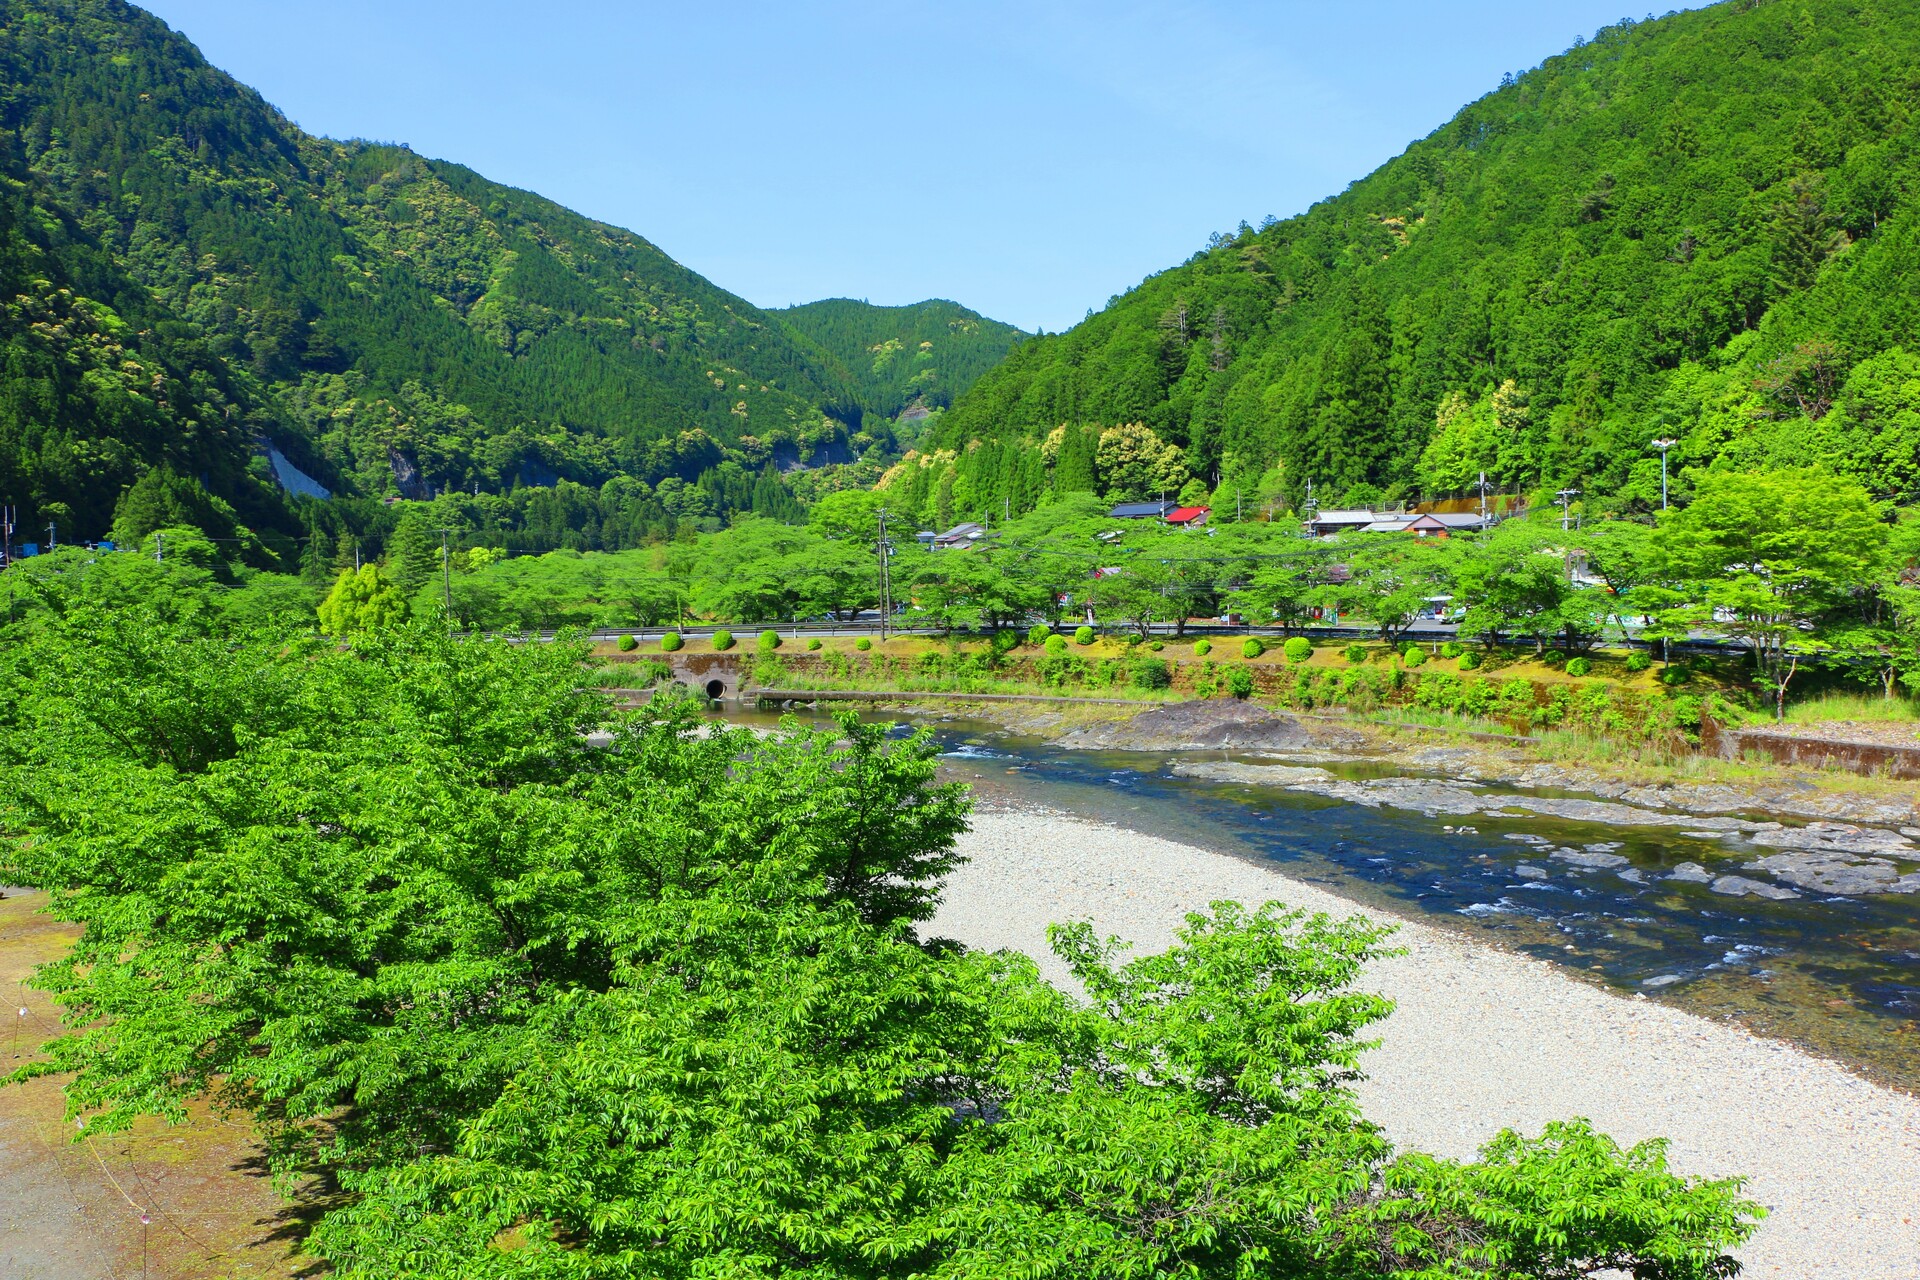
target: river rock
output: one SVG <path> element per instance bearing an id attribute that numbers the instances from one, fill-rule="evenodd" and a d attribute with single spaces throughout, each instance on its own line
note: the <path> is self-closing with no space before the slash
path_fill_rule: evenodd
<path id="1" fill-rule="evenodd" d="M 1321 768 L 1211 760 L 1205 761 L 1178 761 L 1171 767 L 1173 775 L 1215 781 L 1292 788 L 1301 784 L 1330 781 L 1333 776 Z"/>
<path id="2" fill-rule="evenodd" d="M 1758 831 L 1749 837 L 1753 843 L 1773 848 L 1862 855 L 1889 853 L 1920 857 L 1920 852 L 1908 838 L 1892 831 L 1831 822 L 1814 822 L 1803 827 Z"/>
<path id="3" fill-rule="evenodd" d="M 1765 871 L 1778 879 L 1808 890 L 1841 895 L 1920 892 L 1920 875 L 1902 876 L 1895 864 L 1882 858 L 1858 858 L 1836 851 L 1774 854 L 1743 864 L 1743 869 Z"/>
<path id="4" fill-rule="evenodd" d="M 1800 896 L 1795 891 L 1772 884 L 1737 875 L 1723 875 L 1713 879 L 1709 887 L 1712 891 L 1730 896 L 1753 896 L 1776 900 L 1794 899 Z"/>
<path id="5" fill-rule="evenodd" d="M 1550 879 L 1550 874 L 1546 869 L 1526 863 L 1520 863 L 1514 869 L 1514 873 L 1522 879 L 1537 881 L 1542 881 Z"/>
<path id="6" fill-rule="evenodd" d="M 1250 703 L 1231 699 L 1212 699 L 1155 706 L 1118 723 L 1083 728 L 1061 738 L 1060 745 L 1071 748 L 1103 750 L 1168 751 L 1211 748 L 1286 751 L 1312 747 L 1315 741 L 1298 720 Z"/>
<path id="7" fill-rule="evenodd" d="M 1575 849 L 1562 847 L 1554 850 L 1549 856 L 1555 860 L 1565 862 L 1584 869 L 1605 869 L 1629 866 L 1629 859 L 1621 855 L 1587 849 Z"/>
<path id="8" fill-rule="evenodd" d="M 1699 863 L 1688 861 L 1677 865 L 1665 878 L 1671 880 L 1694 883 L 1711 884 L 1716 877 Z"/>

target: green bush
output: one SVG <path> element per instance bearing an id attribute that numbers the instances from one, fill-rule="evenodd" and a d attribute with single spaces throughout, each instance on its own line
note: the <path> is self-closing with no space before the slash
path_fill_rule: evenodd
<path id="1" fill-rule="evenodd" d="M 1066 637 L 1059 635 L 1051 635 L 1045 641 L 1044 646 L 1046 654 L 1057 656 L 1065 654 L 1068 649 L 1068 643 Z"/>
<path id="2" fill-rule="evenodd" d="M 1313 651 L 1312 643 L 1305 637 L 1295 636 L 1286 640 L 1283 646 L 1283 654 L 1288 663 L 1298 665 L 1306 662 L 1311 658 Z"/>
<path id="3" fill-rule="evenodd" d="M 1639 673 L 1648 670 L 1652 663 L 1652 656 L 1644 650 L 1635 650 L 1629 654 L 1625 662 L 1626 670 L 1631 673 Z"/>
<path id="4" fill-rule="evenodd" d="M 639 642 L 632 634 L 621 635 L 617 642 L 617 647 L 620 652 L 631 652 L 637 649 Z"/>
<path id="5" fill-rule="evenodd" d="M 813 637 L 808 640 L 806 648 L 811 652 L 819 651 L 823 646 L 822 640 L 818 637 Z"/>
<path id="6" fill-rule="evenodd" d="M 782 644 L 782 639 L 778 632 L 771 629 L 767 629 L 760 632 L 756 639 L 756 647 L 760 653 L 771 653 L 777 650 Z"/>
<path id="7" fill-rule="evenodd" d="M 660 648 L 663 652 L 671 652 L 680 650 L 684 645 L 683 637 L 677 632 L 666 632 L 661 637 L 659 642 Z"/>
<path id="8" fill-rule="evenodd" d="M 717 651 L 725 651 L 733 648 L 736 642 L 731 631 L 723 628 L 715 631 L 712 635 L 711 640 L 712 648 Z"/>
<path id="9" fill-rule="evenodd" d="M 997 630 L 992 634 L 989 645 L 991 653 L 997 657 L 1003 656 L 1017 647 L 1020 642 L 1019 634 L 1011 630 Z"/>
<path id="10" fill-rule="evenodd" d="M 1168 665 L 1163 659 L 1139 658 L 1129 663 L 1129 682 L 1132 687 L 1143 690 L 1165 689 L 1171 686 L 1171 673 Z"/>
<path id="11" fill-rule="evenodd" d="M 1569 676 L 1578 677 L 1583 677 L 1589 674 L 1591 670 L 1591 660 L 1584 656 L 1571 658 L 1566 664 L 1565 671 Z"/>
<path id="12" fill-rule="evenodd" d="M 1566 660 L 1566 653 L 1556 648 L 1545 651 L 1541 656 L 1540 660 L 1545 666 L 1556 667 L 1562 665 Z"/>
<path id="13" fill-rule="evenodd" d="M 855 646 L 856 650 L 863 652 L 869 651 L 872 647 L 872 641 L 870 637 L 862 636 L 855 641 Z"/>
<path id="14" fill-rule="evenodd" d="M 1088 625 L 1082 625 L 1075 630 L 1074 637 L 1074 643 L 1081 646 L 1088 646 L 1094 643 L 1096 636 L 1094 629 Z"/>
<path id="15" fill-rule="evenodd" d="M 1688 683 L 1691 678 L 1691 671 L 1683 664 L 1669 664 L 1662 669 L 1658 677 L 1660 683 L 1669 687 L 1682 685 Z"/>
<path id="16" fill-rule="evenodd" d="M 1460 670 L 1469 671 L 1477 669 L 1481 664 L 1481 660 L 1478 654 L 1468 651 L 1460 656 L 1458 665 Z"/>
<path id="17" fill-rule="evenodd" d="M 1260 657 L 1265 651 L 1265 646 L 1259 638 L 1249 636 L 1243 642 L 1241 649 L 1243 657 L 1247 659 L 1254 659 Z"/>
<path id="18" fill-rule="evenodd" d="M 1254 691 L 1254 682 L 1251 673 L 1244 668 L 1235 667 L 1228 670 L 1226 674 L 1226 685 L 1232 696 L 1238 699 L 1245 699 L 1251 696 Z"/>
<path id="19" fill-rule="evenodd" d="M 1161 652 L 1164 648 L 1164 643 L 1158 640 L 1155 640 L 1149 643 L 1148 648 L 1154 652 Z"/>
<path id="20" fill-rule="evenodd" d="M 1428 656 L 1426 651 L 1416 644 L 1408 644 L 1402 652 L 1402 659 L 1405 666 L 1409 668 L 1418 667 L 1426 661 Z"/>
<path id="21" fill-rule="evenodd" d="M 1465 651 L 1465 646 L 1457 641 L 1449 641 L 1442 644 L 1440 651 L 1441 656 L 1448 658 L 1459 658 Z"/>
<path id="22" fill-rule="evenodd" d="M 1036 648 L 1044 646 L 1053 633 L 1050 627 L 1045 622 L 1029 628 L 1026 638 L 1028 644 Z"/>
<path id="23" fill-rule="evenodd" d="M 1205 657 L 1211 652 L 1212 646 L 1211 640 L 1203 637 L 1195 641 L 1193 645 L 1193 654 L 1197 657 Z"/>
<path id="24" fill-rule="evenodd" d="M 1346 659 L 1349 663 L 1356 666 L 1365 663 L 1368 655 L 1365 646 L 1357 642 L 1347 646 L 1343 652 Z"/>

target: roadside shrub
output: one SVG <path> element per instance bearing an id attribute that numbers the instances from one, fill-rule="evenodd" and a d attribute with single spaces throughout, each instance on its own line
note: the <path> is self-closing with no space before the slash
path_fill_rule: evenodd
<path id="1" fill-rule="evenodd" d="M 1448 658 L 1459 658 L 1465 651 L 1465 646 L 1457 641 L 1449 641 L 1442 644 L 1440 651 L 1441 656 Z"/>
<path id="2" fill-rule="evenodd" d="M 1129 664 L 1128 680 L 1133 688 L 1144 690 L 1155 690 L 1168 688 L 1171 684 L 1171 674 L 1167 663 L 1163 660 L 1151 658 L 1139 658 Z"/>
<path id="3" fill-rule="evenodd" d="M 1296 636 L 1286 640 L 1283 646 L 1284 657 L 1289 663 L 1297 665 L 1306 662 L 1311 658 L 1313 651 L 1312 643 L 1306 637 Z"/>
<path id="4" fill-rule="evenodd" d="M 1080 625 L 1074 633 L 1074 643 L 1081 646 L 1088 646 L 1094 643 L 1096 636 L 1094 629 L 1088 625 Z"/>
<path id="5" fill-rule="evenodd" d="M 1265 646 L 1259 638 L 1249 636 L 1243 642 L 1241 649 L 1243 657 L 1247 659 L 1255 659 L 1261 656 L 1265 651 Z"/>
<path id="6" fill-rule="evenodd" d="M 1567 660 L 1564 652 L 1556 648 L 1547 650 L 1541 655 L 1540 662 L 1550 667 L 1559 667 Z"/>
<path id="7" fill-rule="evenodd" d="M 1663 668 L 1659 674 L 1658 679 L 1661 684 L 1671 687 L 1687 684 L 1691 678 L 1691 672 L 1684 664 L 1669 664 Z"/>
<path id="8" fill-rule="evenodd" d="M 671 652 L 680 650 L 684 645 L 683 637 L 677 632 L 670 632 L 663 633 L 659 641 L 660 649 L 664 652 Z"/>
<path id="9" fill-rule="evenodd" d="M 639 643 L 637 638 L 630 634 L 620 636 L 617 642 L 618 651 L 625 653 L 637 650 Z"/>
<path id="10" fill-rule="evenodd" d="M 1566 664 L 1565 671 L 1569 676 L 1578 677 L 1584 677 L 1590 673 L 1592 665 L 1590 659 L 1584 656 L 1571 658 Z"/>
<path id="11" fill-rule="evenodd" d="M 1029 645 L 1037 648 L 1044 646 L 1053 633 L 1049 625 L 1043 623 L 1035 625 L 1028 630 L 1026 640 Z"/>
<path id="12" fill-rule="evenodd" d="M 1364 663 L 1367 658 L 1367 649 L 1361 644 L 1356 642 L 1347 646 L 1343 652 L 1346 659 L 1349 663 L 1356 666 Z"/>
<path id="13" fill-rule="evenodd" d="M 782 644 L 782 638 L 777 631 L 767 629 L 760 632 L 756 639 L 756 649 L 762 653 L 771 653 L 777 650 Z"/>
<path id="14" fill-rule="evenodd" d="M 1629 654 L 1625 662 L 1626 670 L 1631 673 L 1639 673 L 1648 670 L 1652 663 L 1652 656 L 1645 650 L 1635 650 Z"/>
<path id="15" fill-rule="evenodd" d="M 1458 668 L 1463 671 L 1469 671 L 1477 669 L 1481 664 L 1481 660 L 1478 654 L 1468 650 L 1459 656 Z"/>
<path id="16" fill-rule="evenodd" d="M 809 639 L 806 646 L 809 652 L 813 652 L 821 650 L 823 646 L 823 641 L 818 637 L 814 637 Z"/>
<path id="17" fill-rule="evenodd" d="M 726 629 L 719 629 L 714 632 L 711 638 L 712 647 L 717 651 L 725 651 L 733 648 L 736 642 L 732 633 Z"/>
<path id="18" fill-rule="evenodd" d="M 1051 635 L 1044 642 L 1045 652 L 1049 655 L 1057 657 L 1066 653 L 1069 647 L 1066 637 L 1059 635 Z"/>
<path id="19" fill-rule="evenodd" d="M 855 641 L 855 649 L 862 652 L 870 651 L 872 647 L 872 641 L 870 637 L 862 636 Z"/>
<path id="20" fill-rule="evenodd" d="M 1413 668 L 1424 664 L 1428 656 L 1425 650 L 1416 644 L 1408 644 L 1403 651 L 1402 658 L 1404 665 L 1408 668 Z"/>
<path id="21" fill-rule="evenodd" d="M 1193 645 L 1193 654 L 1197 657 L 1206 657 L 1211 651 L 1212 647 L 1211 640 L 1203 637 L 1195 641 Z"/>
<path id="22" fill-rule="evenodd" d="M 1245 699 L 1250 697 L 1254 691 L 1254 683 L 1251 673 L 1244 668 L 1236 667 L 1228 670 L 1226 674 L 1226 683 L 1229 694 L 1238 699 Z"/>
<path id="23" fill-rule="evenodd" d="M 995 657 L 1001 657 L 1010 652 L 1020 644 L 1020 638 L 1017 632 L 1010 630 L 997 630 L 993 634 L 990 641 L 990 650 Z"/>

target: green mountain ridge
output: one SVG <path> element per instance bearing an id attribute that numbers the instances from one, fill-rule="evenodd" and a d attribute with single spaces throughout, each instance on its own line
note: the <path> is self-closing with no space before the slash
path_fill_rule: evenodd
<path id="1" fill-rule="evenodd" d="M 916 491 L 952 493 L 956 513 L 1030 506 L 1049 491 L 1133 492 L 1187 481 L 1299 504 L 1310 480 L 1324 497 L 1439 496 L 1490 484 L 1506 489 L 1581 488 L 1598 507 L 1642 511 L 1659 501 L 1659 463 L 1648 441 L 1671 436 L 1677 485 L 1690 467 L 1822 464 L 1856 476 L 1885 497 L 1914 497 L 1920 482 L 1920 176 L 1914 121 L 1920 102 L 1920 5 L 1910 0 L 1741 1 L 1637 23 L 1624 21 L 1504 84 L 1378 170 L 1299 216 L 1221 235 L 1185 264 L 1154 275 L 1072 330 L 1022 343 L 946 413 L 916 476 Z M 1149 426 L 1158 445 L 1113 433 L 1130 422 Z"/>
<path id="2" fill-rule="evenodd" d="M 104 534 L 120 493 L 155 466 L 195 479 L 251 526 L 293 535 L 299 528 L 263 457 L 268 442 L 319 483 L 348 495 L 413 497 L 569 481 L 592 487 L 623 477 L 690 482 L 729 462 L 736 477 L 709 487 L 744 494 L 756 473 L 891 449 L 891 437 L 862 432 L 864 385 L 783 320 L 708 282 L 641 237 L 401 146 L 324 139 L 302 132 L 254 92 L 207 64 L 187 38 L 122 0 L 5 0 L 0 5 L 0 284 L 14 301 L 0 320 L 0 491 L 34 524 L 58 517 L 79 537 Z"/>
<path id="3" fill-rule="evenodd" d="M 943 410 L 1029 335 L 947 299 L 932 299 L 904 306 L 877 306 L 862 300 L 835 297 L 772 312 L 836 363 L 865 404 L 890 418 L 910 409 Z"/>

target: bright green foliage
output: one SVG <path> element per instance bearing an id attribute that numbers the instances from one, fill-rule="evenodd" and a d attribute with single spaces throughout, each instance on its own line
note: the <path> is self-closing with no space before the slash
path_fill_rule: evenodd
<path id="1" fill-rule="evenodd" d="M 1584 656 L 1576 656 L 1568 661 L 1564 669 L 1569 676 L 1582 677 L 1591 673 L 1591 660 Z"/>
<path id="2" fill-rule="evenodd" d="M 869 651 L 872 647 L 872 642 L 870 637 L 862 636 L 855 640 L 855 648 L 860 651 L 864 652 Z"/>
<path id="3" fill-rule="evenodd" d="M 1121 423 L 1144 422 L 1199 476 L 1220 470 L 1238 494 L 1281 467 L 1287 497 L 1298 504 L 1311 477 L 1324 503 L 1351 490 L 1471 492 L 1481 473 L 1510 493 L 1574 483 L 1593 506 L 1647 512 L 1659 504 L 1659 461 L 1647 441 L 1671 435 L 1676 491 L 1689 491 L 1688 469 L 1723 459 L 1750 470 L 1820 462 L 1886 496 L 1915 494 L 1920 320 L 1910 283 L 1920 245 L 1920 151 L 1906 97 L 1920 63 L 1920 29 L 1906 0 L 1810 0 L 1795 4 L 1715 4 L 1645 22 L 1621 21 L 1500 85 L 1379 169 L 1297 216 L 1219 233 L 1187 262 L 1156 273 L 1069 332 L 1025 341 L 954 406 L 936 432 L 942 449 L 985 438 L 1003 447 L 1079 440 Z M 1059 447 L 1050 482 L 1057 493 L 1087 473 Z"/>
<path id="4" fill-rule="evenodd" d="M 1193 649 L 1194 656 L 1204 658 L 1212 651 L 1212 643 L 1210 639 L 1203 637 L 1194 642 Z"/>
<path id="5" fill-rule="evenodd" d="M 1065 637 L 1058 635 L 1052 635 L 1045 642 L 1045 652 L 1051 656 L 1057 657 L 1068 652 L 1068 642 Z"/>
<path id="6" fill-rule="evenodd" d="M 1889 557 L 1889 538 L 1880 513 L 1860 486 L 1811 469 L 1757 474 L 1717 472 L 1701 477 L 1692 504 L 1663 513 L 1654 546 L 1663 575 L 1689 592 L 1682 612 L 1690 622 L 1723 617 L 1716 625 L 1752 644 L 1776 700 L 1776 714 L 1783 714 L 1787 684 L 1803 661 L 1826 646 L 1815 625 L 1847 605 L 1857 587 L 1874 579 Z"/>
<path id="7" fill-rule="evenodd" d="M 931 300 L 907 306 L 883 307 L 849 299 L 829 299 L 771 313 L 836 363 L 864 406 L 886 418 L 894 418 L 911 405 L 926 410 L 946 407 L 1027 336 L 1015 327 L 993 321 L 951 301 Z"/>
<path id="8" fill-rule="evenodd" d="M 674 652 L 684 647 L 684 640 L 680 633 L 670 631 L 665 633 L 660 637 L 659 644 L 662 652 Z"/>
<path id="9" fill-rule="evenodd" d="M 1135 658 L 1128 663 L 1128 682 L 1133 688 L 1145 690 L 1165 689 L 1171 686 L 1171 671 L 1165 660 L 1150 658 Z"/>
<path id="10" fill-rule="evenodd" d="M 1578 586 L 1568 568 L 1569 538 L 1552 518 L 1508 520 L 1456 556 L 1453 587 L 1469 606 L 1461 627 L 1466 633 L 1494 638 L 1524 636 L 1540 645 L 1553 640 L 1571 649 L 1592 644 L 1618 603 L 1604 588 Z M 1592 545 L 1604 548 L 1605 538 L 1598 529 Z"/>
<path id="11" fill-rule="evenodd" d="M 1368 655 L 1366 648 L 1358 643 L 1354 643 L 1347 646 L 1343 652 L 1345 658 L 1350 664 L 1357 665 L 1364 663 L 1367 659 Z"/>
<path id="12" fill-rule="evenodd" d="M 1260 657 L 1265 651 L 1265 646 L 1262 640 L 1256 637 L 1249 636 L 1244 639 L 1241 646 L 1242 658 L 1251 659 Z"/>
<path id="13" fill-rule="evenodd" d="M 1457 658 L 1465 652 L 1465 646 L 1457 641 L 1447 641 L 1440 644 L 1440 656 L 1447 658 Z"/>
<path id="14" fill-rule="evenodd" d="M 1026 644 L 1036 648 L 1044 647 L 1053 635 L 1052 628 L 1043 622 L 1030 627 L 1026 635 Z"/>
<path id="15" fill-rule="evenodd" d="M 1667 1172 L 1657 1143 L 1623 1152 L 1579 1123 L 1495 1139 L 1483 1161 L 1463 1164 L 1396 1152 L 1361 1114 L 1350 1084 L 1387 1001 L 1355 988 L 1385 931 L 1367 922 L 1216 902 L 1165 953 L 1128 960 L 1081 923 L 1051 933 L 1085 1000 L 1042 984 L 1030 959 L 921 941 L 967 815 L 962 788 L 936 784 L 936 745 L 844 716 L 834 732 L 716 730 L 686 707 L 614 721 L 608 746 L 587 743 L 610 709 L 581 678 L 585 646 L 452 639 L 436 626 L 375 633 L 351 646 L 276 636 L 210 639 L 142 612 L 74 609 L 6 657 L 3 878 L 48 889 L 55 915 L 86 924 L 72 954 L 37 977 L 66 1007 L 70 1028 L 26 1074 L 69 1072 L 68 1099 L 96 1134 L 214 1093 L 264 1128 L 277 1166 L 341 1184 L 308 1243 L 347 1280 L 809 1275 L 824 1280 L 1004 1277 L 1010 1257 L 1040 1276 L 1240 1276 L 1576 1275 L 1603 1266 L 1683 1280 L 1718 1278 L 1756 1213 L 1733 1182 L 1690 1183 Z"/>
<path id="16" fill-rule="evenodd" d="M 823 646 L 823 641 L 818 637 L 811 637 L 807 642 L 807 651 L 814 652 L 821 650 Z"/>
<path id="17" fill-rule="evenodd" d="M 327 634 L 342 637 L 387 629 L 399 625 L 407 616 L 406 601 L 396 585 L 388 581 L 378 565 L 368 564 L 356 572 L 344 572 L 318 607 L 320 629 Z"/>
<path id="18" fill-rule="evenodd" d="M 1651 656 L 1646 650 L 1635 650 L 1628 655 L 1625 661 L 1626 670 L 1632 673 L 1639 673 L 1648 670 L 1653 662 Z"/>
<path id="19" fill-rule="evenodd" d="M 1252 674 L 1244 668 L 1236 667 L 1230 669 L 1226 674 L 1226 686 L 1231 695 L 1238 699 L 1247 699 L 1253 694 L 1255 687 Z"/>
<path id="20" fill-rule="evenodd" d="M 782 638 L 778 632 L 770 629 L 761 631 L 756 638 L 756 649 L 762 653 L 771 653 L 777 650 L 782 644 Z"/>
<path id="21" fill-rule="evenodd" d="M 1087 625 L 1082 625 L 1075 629 L 1074 638 L 1074 643 L 1083 646 L 1091 645 L 1096 637 L 1094 629 Z"/>
<path id="22" fill-rule="evenodd" d="M 1402 651 L 1401 655 L 1404 666 L 1410 668 L 1417 667 L 1425 663 L 1428 656 L 1426 650 L 1416 644 L 1409 644 Z"/>
<path id="23" fill-rule="evenodd" d="M 1294 636 L 1286 640 L 1282 646 L 1285 659 L 1291 664 L 1300 664 L 1309 660 L 1313 652 L 1313 646 L 1307 638 L 1300 636 Z"/>
<path id="24" fill-rule="evenodd" d="M 1477 669 L 1481 664 L 1481 660 L 1478 654 L 1472 651 L 1467 651 L 1459 657 L 1458 668 L 1463 671 L 1469 671 Z"/>
<path id="25" fill-rule="evenodd" d="M 727 651 L 735 646 L 735 638 L 730 630 L 722 628 L 714 631 L 710 638 L 711 647 L 717 651 Z"/>
<path id="26" fill-rule="evenodd" d="M 617 643 L 618 649 L 622 652 L 631 652 L 638 648 L 639 642 L 637 638 L 630 634 L 622 634 Z"/>

